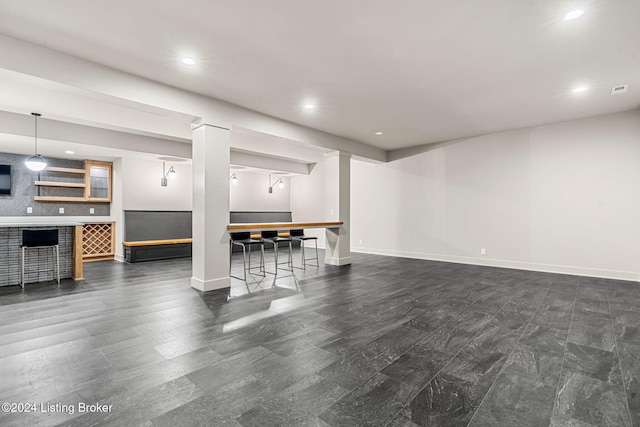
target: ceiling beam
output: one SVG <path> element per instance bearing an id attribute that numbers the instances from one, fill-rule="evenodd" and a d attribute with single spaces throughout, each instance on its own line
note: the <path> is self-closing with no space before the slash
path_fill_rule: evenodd
<path id="1" fill-rule="evenodd" d="M 228 128 L 237 126 L 297 141 L 324 149 L 344 151 L 351 153 L 355 156 L 378 161 L 387 161 L 387 154 L 385 150 L 279 119 L 219 100 L 171 87 L 94 63 L 90 61 L 2 35 L 0 35 L 0 69 L 35 77 L 70 87 L 173 112 L 186 116 L 199 117 L 206 123 Z M 102 122 L 108 123 L 114 119 L 112 115 L 94 119 L 96 127 Z M 10 105 L 11 100 L 0 98 L 0 105 Z M 182 137 L 191 139 L 188 127 Z M 135 124 L 128 122 L 125 127 L 132 128 Z M 74 112 L 66 112 L 70 117 Z"/>

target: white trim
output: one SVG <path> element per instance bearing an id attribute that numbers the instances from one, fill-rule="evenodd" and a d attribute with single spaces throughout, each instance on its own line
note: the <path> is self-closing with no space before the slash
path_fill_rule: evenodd
<path id="1" fill-rule="evenodd" d="M 114 259 L 119 262 L 125 262 L 124 256 L 121 254 L 116 253 L 114 256 Z"/>
<path id="2" fill-rule="evenodd" d="M 327 158 L 335 157 L 340 156 L 348 158 L 351 158 L 352 156 L 353 155 L 349 152 L 341 151 L 330 151 L 332 152 L 328 152 L 324 153 L 324 157 Z"/>
<path id="3" fill-rule="evenodd" d="M 350 257 L 337 258 L 331 257 L 325 257 L 324 263 L 329 265 L 333 265 L 338 266 L 348 265 L 352 263 L 352 258 Z"/>
<path id="4" fill-rule="evenodd" d="M 205 292 L 219 289 L 230 288 L 231 282 L 231 277 L 224 277 L 205 281 L 192 277 L 191 280 L 191 287 L 200 291 Z"/>
<path id="5" fill-rule="evenodd" d="M 193 131 L 202 127 L 206 126 L 220 129 L 230 131 L 231 129 L 227 127 L 221 126 L 216 125 L 207 123 L 192 123 L 191 130 Z"/>
<path id="6" fill-rule="evenodd" d="M 592 268 L 546 264 L 508 260 L 490 259 L 480 259 L 469 257 L 414 252 L 381 250 L 370 248 L 357 248 L 356 250 L 352 249 L 351 252 L 418 259 L 447 262 L 494 267 L 534 271 L 561 274 L 575 275 L 611 279 L 635 281 L 640 281 L 640 272 L 598 269 Z"/>

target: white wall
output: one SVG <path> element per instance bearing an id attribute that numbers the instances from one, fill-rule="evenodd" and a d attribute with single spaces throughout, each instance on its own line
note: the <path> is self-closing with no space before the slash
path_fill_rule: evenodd
<path id="1" fill-rule="evenodd" d="M 324 160 L 317 163 L 309 175 L 295 176 L 290 179 L 291 183 L 291 208 L 293 220 L 301 222 L 330 220 L 325 217 L 325 194 L 326 190 L 325 179 L 325 167 Z M 309 236 L 314 236 L 318 237 L 318 247 L 324 248 L 325 240 L 325 229 L 307 229 L 304 233 Z"/>
<path id="2" fill-rule="evenodd" d="M 166 163 L 166 171 L 172 165 L 176 171 L 175 179 L 169 179 L 166 187 L 160 186 L 160 180 L 162 176 L 162 162 L 133 158 L 126 158 L 122 160 L 123 204 L 123 210 L 192 210 L 192 168 L 190 163 Z M 234 171 L 238 177 L 237 185 L 230 185 L 230 210 L 259 211 L 290 211 L 290 187 L 289 178 L 283 177 L 285 184 L 283 189 L 274 186 L 273 193 L 268 194 L 268 175 L 259 173 L 240 172 Z M 272 181 L 279 179 L 274 175 Z"/>
<path id="3" fill-rule="evenodd" d="M 162 170 L 162 161 L 150 160 L 135 158 L 124 158 L 122 172 L 123 194 L 123 210 L 192 210 L 192 166 L 188 163 L 166 163 L 166 170 L 173 166 L 176 172 L 175 179 L 169 179 L 166 187 L 161 186 Z"/>
<path id="4" fill-rule="evenodd" d="M 634 111 L 478 137 L 385 164 L 352 162 L 352 250 L 401 256 L 638 280 L 640 276 L 640 143 L 640 111 Z M 486 256 L 480 256 L 480 248 L 486 248 Z"/>
<path id="5" fill-rule="evenodd" d="M 284 188 L 274 187 L 272 193 L 268 193 L 269 182 L 269 178 L 268 174 L 245 172 L 232 171 L 236 173 L 238 180 L 235 186 L 231 184 L 230 191 L 230 211 L 290 211 L 290 179 L 286 177 L 282 178 L 285 184 Z M 274 182 L 280 177 L 272 174 L 271 180 Z"/>

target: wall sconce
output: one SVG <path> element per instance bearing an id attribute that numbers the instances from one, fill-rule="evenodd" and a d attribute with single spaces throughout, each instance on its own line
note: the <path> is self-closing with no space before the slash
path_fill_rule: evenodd
<path id="1" fill-rule="evenodd" d="M 167 186 L 168 182 L 167 178 L 168 176 L 172 179 L 175 179 L 176 171 L 175 171 L 173 166 L 171 166 L 169 170 L 165 173 L 165 162 L 163 162 L 163 177 L 161 180 L 161 186 Z"/>
<path id="2" fill-rule="evenodd" d="M 35 124 L 34 140 L 35 148 L 35 154 L 29 157 L 25 160 L 25 164 L 28 169 L 35 171 L 41 171 L 45 169 L 47 165 L 46 160 L 38 153 L 37 142 L 37 119 L 42 115 L 34 112 L 35 113 L 30 113 L 34 116 Z"/>
<path id="3" fill-rule="evenodd" d="M 278 188 L 282 189 L 284 186 L 284 182 L 281 177 L 273 183 L 271 183 L 271 174 L 269 174 L 269 186 L 268 191 L 269 193 L 273 193 L 273 187 L 278 184 Z"/>
<path id="4" fill-rule="evenodd" d="M 233 186 L 237 185 L 238 179 L 238 178 L 234 172 L 229 178 Z"/>

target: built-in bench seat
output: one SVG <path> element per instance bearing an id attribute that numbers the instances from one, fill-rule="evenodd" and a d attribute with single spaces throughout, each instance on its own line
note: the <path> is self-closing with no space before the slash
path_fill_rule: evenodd
<path id="1" fill-rule="evenodd" d="M 124 238 L 123 245 L 125 261 L 133 263 L 134 262 L 167 259 L 173 258 L 188 257 L 192 255 L 192 211 L 124 211 Z"/>
<path id="2" fill-rule="evenodd" d="M 122 241 L 122 245 L 131 247 L 144 246 L 163 245 L 185 243 L 192 243 L 192 238 L 185 238 L 181 239 L 174 239 L 156 240 L 134 241 L 130 242 L 126 241 Z"/>

